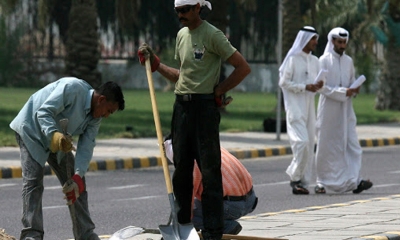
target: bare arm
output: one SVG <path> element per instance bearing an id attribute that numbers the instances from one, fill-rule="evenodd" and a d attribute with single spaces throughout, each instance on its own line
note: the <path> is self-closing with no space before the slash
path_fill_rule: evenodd
<path id="1" fill-rule="evenodd" d="M 176 83 L 178 80 L 180 72 L 178 69 L 170 67 L 164 64 L 160 63 L 159 68 L 158 66 L 157 70 L 159 73 L 170 81 Z"/>
<path id="2" fill-rule="evenodd" d="M 230 90 L 238 85 L 251 71 L 250 67 L 247 62 L 241 54 L 237 51 L 236 51 L 232 56 L 227 59 L 227 62 L 231 64 L 234 68 L 234 70 L 225 80 L 218 84 L 214 90 L 214 96 L 219 97 Z"/>

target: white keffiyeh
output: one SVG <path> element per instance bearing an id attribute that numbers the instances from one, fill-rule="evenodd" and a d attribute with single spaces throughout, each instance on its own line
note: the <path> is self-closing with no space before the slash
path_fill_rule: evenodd
<path id="1" fill-rule="evenodd" d="M 211 11 L 212 9 L 212 7 L 210 2 L 209 1 L 201 0 L 175 0 L 175 7 L 179 7 L 187 5 L 197 5 L 195 4 L 200 3 L 200 6 L 207 6 Z"/>
<path id="2" fill-rule="evenodd" d="M 305 26 L 299 31 L 293 44 L 291 48 L 288 52 L 286 56 L 279 69 L 279 71 L 280 75 L 283 71 L 286 65 L 287 61 L 291 56 L 299 54 L 311 39 L 311 38 L 315 36 L 319 36 L 315 29 L 314 28 L 309 26 Z"/>
<path id="3" fill-rule="evenodd" d="M 328 41 L 326 47 L 324 51 L 324 54 L 329 52 L 333 53 L 334 51 L 334 46 L 331 39 L 336 38 L 346 39 L 346 43 L 348 42 L 349 38 L 349 32 L 345 29 L 340 27 L 336 27 L 329 32 L 328 37 Z"/>

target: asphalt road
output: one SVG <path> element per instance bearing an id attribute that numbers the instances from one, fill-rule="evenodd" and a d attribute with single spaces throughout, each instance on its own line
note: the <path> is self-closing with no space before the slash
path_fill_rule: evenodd
<path id="1" fill-rule="evenodd" d="M 170 211 L 162 168 L 158 167 L 140 169 L 99 172 L 89 172 L 87 178 L 89 197 L 89 206 L 92 217 L 96 225 L 96 232 L 100 235 L 109 235 L 122 228 L 131 225 L 149 228 L 157 228 L 159 224 L 166 224 Z M 396 145 L 387 147 L 364 148 L 362 176 L 374 182 L 374 188 L 357 195 L 352 193 L 340 194 L 327 193 L 326 195 L 318 195 L 312 194 L 305 196 L 292 195 L 288 182 L 288 178 L 285 171 L 291 160 L 290 156 L 273 157 L 243 160 L 244 164 L 253 177 L 255 191 L 259 198 L 259 203 L 256 209 L 251 215 L 269 212 L 273 212 L 312 206 L 318 206 L 351 201 L 355 200 L 382 197 L 399 193 L 400 160 L 399 162 L 400 149 Z M 71 222 L 57 178 L 53 176 L 46 176 L 43 203 L 43 208 L 45 232 L 45 239 L 55 240 L 72 238 Z M 8 234 L 19 237 L 21 212 L 21 193 L 22 179 L 0 179 L 0 228 L 5 229 Z"/>

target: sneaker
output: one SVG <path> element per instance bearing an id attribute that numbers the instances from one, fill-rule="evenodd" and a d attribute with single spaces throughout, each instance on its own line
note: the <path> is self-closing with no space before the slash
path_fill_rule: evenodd
<path id="1" fill-rule="evenodd" d="M 362 191 L 370 189 L 373 185 L 373 183 L 369 180 L 361 180 L 361 181 L 358 186 L 357 189 L 353 190 L 353 193 L 356 194 L 361 193 Z"/>
<path id="2" fill-rule="evenodd" d="M 224 234 L 228 234 L 235 235 L 240 234 L 238 233 L 242 230 L 242 226 L 237 221 L 233 221 L 231 225 L 233 226 L 228 226 L 228 230 L 226 227 L 224 230 Z"/>

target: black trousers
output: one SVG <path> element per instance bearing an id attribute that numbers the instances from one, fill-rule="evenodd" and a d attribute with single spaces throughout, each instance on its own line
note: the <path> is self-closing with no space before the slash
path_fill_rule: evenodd
<path id="1" fill-rule="evenodd" d="M 174 193 L 177 202 L 179 206 L 178 217 L 178 221 L 182 224 L 191 222 L 191 208 L 193 188 L 193 175 L 194 161 L 196 160 L 202 174 L 202 182 L 203 186 L 202 201 L 205 233 L 218 236 L 222 236 L 223 224 L 223 193 L 221 169 L 221 156 L 219 134 L 220 114 L 214 100 L 208 100 L 200 99 L 189 101 L 175 101 L 172 122 L 172 138 L 175 170 L 172 178 Z"/>

